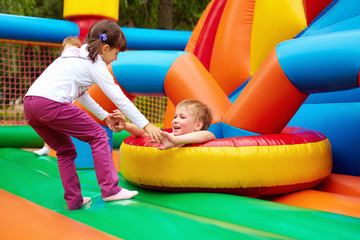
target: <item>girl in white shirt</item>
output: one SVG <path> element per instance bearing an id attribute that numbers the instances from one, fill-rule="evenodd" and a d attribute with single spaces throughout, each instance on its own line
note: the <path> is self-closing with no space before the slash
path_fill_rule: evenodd
<path id="1" fill-rule="evenodd" d="M 109 20 L 102 20 L 91 27 L 83 45 L 79 48 L 72 47 L 65 50 L 60 57 L 53 62 L 40 76 L 29 89 L 24 99 L 24 113 L 29 124 L 47 144 L 57 152 L 59 170 L 65 192 L 64 197 L 70 210 L 78 209 L 92 199 L 88 197 L 82 197 L 80 185 L 74 161 L 77 155 L 75 147 L 70 136 L 89 143 L 91 147 L 95 170 L 102 197 L 106 201 L 111 201 L 131 198 L 136 195 L 138 191 L 130 191 L 118 186 L 119 178 L 112 159 L 111 151 L 106 132 L 98 123 L 82 110 L 72 104 L 76 98 L 86 108 L 101 120 L 105 120 L 110 129 L 116 132 L 116 120 L 113 114 L 107 112 L 91 98 L 87 91 L 91 85 L 97 84 L 112 102 L 137 126 L 145 131 L 157 142 L 162 135 L 162 131 L 147 120 L 114 82 L 113 78 L 106 66 L 116 59 L 119 52 L 126 50 L 126 39 L 120 28 L 116 23 Z"/>

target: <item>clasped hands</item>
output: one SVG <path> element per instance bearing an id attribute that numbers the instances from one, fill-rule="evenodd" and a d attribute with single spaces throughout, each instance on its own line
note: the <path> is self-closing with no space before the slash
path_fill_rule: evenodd
<path id="1" fill-rule="evenodd" d="M 105 122 L 111 130 L 115 132 L 115 133 L 120 132 L 125 128 L 125 117 L 122 112 L 118 110 L 114 110 L 114 113 L 109 113 L 105 119 Z"/>
<path id="2" fill-rule="evenodd" d="M 152 140 L 149 142 L 155 143 L 159 143 L 162 145 L 158 147 L 158 149 L 163 150 L 171 148 L 177 145 L 176 142 L 175 138 L 172 134 L 165 132 L 164 132 L 159 128 L 150 123 L 148 123 L 141 131 L 143 131 L 143 135 L 145 136 L 149 136 Z M 115 132 L 122 132 L 120 131 L 124 129 L 128 131 L 129 131 L 126 127 L 126 122 L 125 117 L 121 111 L 117 109 L 112 112 L 114 113 L 109 113 L 105 120 L 105 121 L 111 130 Z M 130 133 L 135 134 L 131 132 L 130 130 Z"/>

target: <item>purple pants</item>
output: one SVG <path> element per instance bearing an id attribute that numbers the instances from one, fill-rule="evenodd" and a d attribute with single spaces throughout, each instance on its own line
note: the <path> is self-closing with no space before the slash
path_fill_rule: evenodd
<path id="1" fill-rule="evenodd" d="M 58 163 L 60 175 L 65 192 L 64 197 L 70 210 L 78 209 L 82 206 L 83 200 L 81 193 L 80 182 L 76 171 L 76 167 L 74 161 L 77 155 L 75 147 L 70 137 L 71 136 L 85 142 L 90 144 L 98 183 L 101 188 L 102 198 L 117 194 L 121 189 L 118 185 L 119 178 L 116 169 L 112 160 L 112 155 L 106 132 L 102 127 L 85 112 L 71 103 L 66 102 L 62 103 L 56 102 L 46 98 L 31 96 L 27 96 L 24 100 L 24 111 L 26 119 L 29 124 L 48 145 L 57 152 Z"/>

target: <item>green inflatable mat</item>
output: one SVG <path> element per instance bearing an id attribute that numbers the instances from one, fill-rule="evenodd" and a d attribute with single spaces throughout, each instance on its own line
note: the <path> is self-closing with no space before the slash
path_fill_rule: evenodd
<path id="1" fill-rule="evenodd" d="M 42 139 L 38 135 L 30 126 L 26 126 L 20 125 L 22 126 L 0 126 L 0 147 L 25 148 L 39 148 L 43 147 L 44 143 Z M 125 138 L 131 135 L 127 131 L 123 131 L 120 133 L 113 133 L 112 140 L 113 138 L 113 148 L 118 149 Z"/>
<path id="2" fill-rule="evenodd" d="M 82 187 L 83 196 L 88 196 L 92 198 L 92 202 L 79 210 L 73 211 L 68 211 L 63 197 L 63 190 L 57 167 L 56 158 L 45 156 L 37 156 L 31 152 L 21 150 L 13 148 L 0 148 L 0 188 L 21 197 L 73 219 L 120 238 L 127 239 L 284 239 L 357 239 L 360 235 L 360 219 L 332 213 L 307 209 L 251 198 L 224 194 L 206 193 L 170 193 L 145 190 L 134 186 L 126 182 L 121 175 L 119 185 L 126 188 L 140 192 L 134 199 L 112 202 L 104 202 L 101 197 L 94 170 L 78 171 Z"/>

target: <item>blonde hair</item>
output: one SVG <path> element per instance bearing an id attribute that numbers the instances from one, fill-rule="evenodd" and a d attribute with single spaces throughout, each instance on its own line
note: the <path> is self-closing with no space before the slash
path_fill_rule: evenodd
<path id="1" fill-rule="evenodd" d="M 176 109 L 178 107 L 184 107 L 187 109 L 192 111 L 196 120 L 201 121 L 203 122 L 203 126 L 200 130 L 207 130 L 209 127 L 212 121 L 212 112 L 210 108 L 205 104 L 200 101 L 196 100 L 188 99 L 180 102 L 176 105 Z"/>
<path id="2" fill-rule="evenodd" d="M 70 36 L 70 37 L 65 38 L 62 43 L 62 49 L 64 50 L 66 45 L 69 45 L 80 48 L 81 46 L 81 42 L 79 38 L 75 36 L 74 37 Z"/>

